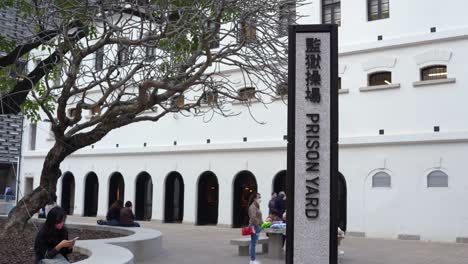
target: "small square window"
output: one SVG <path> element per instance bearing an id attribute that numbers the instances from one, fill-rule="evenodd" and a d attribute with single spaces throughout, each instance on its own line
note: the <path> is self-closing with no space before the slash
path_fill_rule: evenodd
<path id="1" fill-rule="evenodd" d="M 121 66 L 124 65 L 128 64 L 129 60 L 130 60 L 130 56 L 129 47 L 124 45 L 120 45 L 118 46 L 117 59 L 118 59 L 117 64 Z"/>
<path id="2" fill-rule="evenodd" d="M 146 48 L 145 57 L 146 61 L 151 61 L 155 59 L 156 57 L 156 48 L 152 46 L 147 46 Z"/>
<path id="3" fill-rule="evenodd" d="M 238 93 L 241 100 L 246 101 L 253 99 L 255 97 L 255 93 L 256 93 L 255 87 L 247 87 L 239 89 Z"/>
<path id="4" fill-rule="evenodd" d="M 171 98 L 171 106 L 174 107 L 179 108 L 183 108 L 185 104 L 185 97 L 182 95 L 177 95 Z"/>
<path id="5" fill-rule="evenodd" d="M 290 2 L 286 1 L 284 1 L 280 3 L 279 10 L 279 16 L 278 35 L 281 36 L 287 36 L 288 32 L 288 27 L 289 25 L 293 25 L 296 21 L 296 7 L 295 3 Z"/>
<path id="6" fill-rule="evenodd" d="M 216 104 L 218 100 L 218 93 L 215 91 L 205 91 L 202 95 L 201 102 L 204 104 L 213 105 L 211 104 Z"/>
<path id="7" fill-rule="evenodd" d="M 212 34 L 214 33 L 213 39 L 209 42 L 210 49 L 215 49 L 220 47 L 220 38 L 219 29 L 217 29 L 217 24 L 213 21 L 208 21 L 208 30 L 209 30 L 208 34 Z M 219 32 L 216 32 L 217 31 Z"/>
<path id="8" fill-rule="evenodd" d="M 327 24 L 337 24 L 339 27 L 341 24 L 341 13 L 340 0 L 322 0 L 322 23 Z"/>
<path id="9" fill-rule="evenodd" d="M 94 116 L 99 116 L 101 113 L 101 109 L 100 105 L 98 105 L 94 106 L 91 110 L 91 115 Z"/>
<path id="10" fill-rule="evenodd" d="M 256 29 L 256 19 L 254 18 L 249 18 L 239 23 L 238 38 L 239 42 L 251 43 L 255 41 L 256 41 L 257 36 L 255 35 L 257 34 Z"/>
<path id="11" fill-rule="evenodd" d="M 381 19 L 389 18 L 390 9 L 389 8 L 389 0 L 367 0 L 368 8 L 368 21 L 378 20 Z"/>
<path id="12" fill-rule="evenodd" d="M 68 116 L 72 118 L 74 117 L 77 112 L 75 111 L 77 111 L 76 108 L 70 108 L 68 111 Z"/>
<path id="13" fill-rule="evenodd" d="M 105 49 L 101 48 L 97 50 L 95 54 L 95 70 L 97 71 L 101 71 L 103 69 L 104 59 L 104 50 Z"/>

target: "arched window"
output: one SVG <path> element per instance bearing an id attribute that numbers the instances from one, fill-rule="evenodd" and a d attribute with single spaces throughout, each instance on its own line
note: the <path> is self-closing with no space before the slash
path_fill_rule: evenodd
<path id="1" fill-rule="evenodd" d="M 421 79 L 422 81 L 431 80 L 442 79 L 446 79 L 448 74 L 447 71 L 447 67 L 444 65 L 432 65 L 421 69 Z"/>
<path id="2" fill-rule="evenodd" d="M 448 187 L 448 175 L 442 171 L 439 170 L 433 171 L 427 175 L 427 186 L 428 188 L 437 187 Z"/>
<path id="3" fill-rule="evenodd" d="M 388 173 L 381 171 L 382 172 L 378 172 L 372 176 L 372 187 L 375 188 L 390 188 L 391 186 L 391 177 Z"/>
<path id="4" fill-rule="evenodd" d="M 392 79 L 391 72 L 387 71 L 383 72 L 378 72 L 369 74 L 368 78 L 368 82 L 369 86 L 385 85 L 389 85 L 392 83 Z"/>

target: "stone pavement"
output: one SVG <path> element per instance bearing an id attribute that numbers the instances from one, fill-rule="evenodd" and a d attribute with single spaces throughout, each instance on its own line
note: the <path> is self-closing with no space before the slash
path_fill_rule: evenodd
<path id="1" fill-rule="evenodd" d="M 196 226 L 185 224 L 163 224 L 155 222 L 140 222 L 144 227 L 159 229 L 163 234 L 163 253 L 159 258 L 146 261 L 138 264 L 182 264 L 186 263 L 195 264 L 215 263 L 232 264 L 244 264 L 249 262 L 248 257 L 237 257 L 237 248 L 229 244 L 229 239 L 240 237 L 240 230 L 213 226 Z M 411 241 L 353 238 L 347 237 L 343 242 L 344 256 L 340 257 L 340 264 L 468 264 L 468 245 L 451 243 L 432 243 Z M 263 255 L 258 255 L 258 259 L 264 264 L 284 264 L 284 261 L 270 259 Z M 95 223 L 96 218 L 69 217 L 68 221 L 87 223 Z"/>

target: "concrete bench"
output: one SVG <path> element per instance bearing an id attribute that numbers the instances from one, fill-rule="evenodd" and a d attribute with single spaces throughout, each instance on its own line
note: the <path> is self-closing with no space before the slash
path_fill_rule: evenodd
<path id="1" fill-rule="evenodd" d="M 0 200 L 0 215 L 8 215 L 10 211 L 11 211 L 14 206 L 14 201 L 7 202 Z"/>
<path id="2" fill-rule="evenodd" d="M 250 241 L 251 241 L 250 237 L 241 237 L 243 238 L 234 239 L 230 240 L 230 244 L 238 246 L 238 252 L 239 256 L 246 256 L 250 255 L 249 250 Z M 257 245 L 262 245 L 262 252 L 264 253 L 268 253 L 268 242 L 269 238 L 267 237 L 259 237 L 258 242 L 257 240 Z"/>
<path id="3" fill-rule="evenodd" d="M 91 230 L 116 232 L 125 236 L 121 237 L 91 240 L 80 240 L 76 241 L 75 250 L 90 257 L 77 263 L 84 264 L 130 264 L 142 262 L 148 259 L 154 259 L 160 255 L 162 248 L 162 234 L 158 230 L 143 228 L 131 228 L 108 226 L 100 226 L 92 224 L 84 224 L 71 222 L 66 224 L 68 228 L 83 228 Z"/>

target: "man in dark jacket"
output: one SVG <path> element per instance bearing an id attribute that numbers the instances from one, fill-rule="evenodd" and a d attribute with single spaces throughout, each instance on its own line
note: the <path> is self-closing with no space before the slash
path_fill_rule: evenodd
<path id="1" fill-rule="evenodd" d="M 137 222 L 133 221 L 135 220 L 135 217 L 132 210 L 132 204 L 129 200 L 125 203 L 125 207 L 120 210 L 120 224 L 121 226 L 130 227 L 140 227 L 140 226 Z"/>
<path id="2" fill-rule="evenodd" d="M 284 191 L 281 191 L 274 201 L 274 211 L 281 220 L 286 208 L 286 200 L 285 202 L 286 196 Z"/>
<path id="3" fill-rule="evenodd" d="M 271 198 L 268 204 L 269 210 L 269 216 L 271 216 L 274 211 L 275 203 L 275 198 L 277 197 L 277 193 L 275 192 L 273 192 L 271 196 Z"/>

